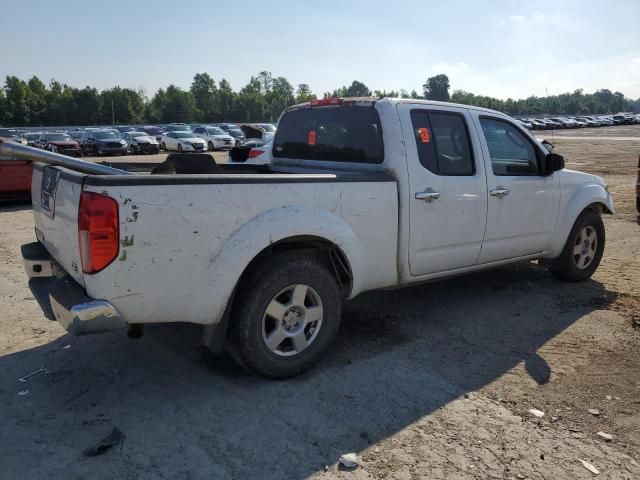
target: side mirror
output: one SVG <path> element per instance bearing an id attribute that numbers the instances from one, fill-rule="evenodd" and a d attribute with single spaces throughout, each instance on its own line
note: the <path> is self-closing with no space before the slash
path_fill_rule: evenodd
<path id="1" fill-rule="evenodd" d="M 558 154 L 552 153 L 548 153 L 545 158 L 545 171 L 549 174 L 555 171 L 562 170 L 565 166 L 565 162 L 564 157 Z"/>
<path id="2" fill-rule="evenodd" d="M 548 152 L 552 152 L 554 148 L 554 145 L 546 140 L 544 140 L 541 142 Z"/>

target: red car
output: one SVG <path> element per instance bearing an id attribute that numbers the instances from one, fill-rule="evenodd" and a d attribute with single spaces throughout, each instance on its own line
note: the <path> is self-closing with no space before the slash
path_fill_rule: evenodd
<path id="1" fill-rule="evenodd" d="M 47 132 L 42 134 L 39 140 L 35 144 L 40 148 L 66 155 L 78 157 L 82 154 L 80 144 L 68 134 L 64 132 Z"/>
<path id="2" fill-rule="evenodd" d="M 32 170 L 33 165 L 31 161 L 17 160 L 5 161 L 0 158 L 0 199 L 25 199 L 30 197 Z"/>

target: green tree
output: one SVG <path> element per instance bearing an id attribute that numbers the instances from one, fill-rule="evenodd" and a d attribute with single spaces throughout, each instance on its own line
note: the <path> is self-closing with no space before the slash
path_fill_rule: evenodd
<path id="1" fill-rule="evenodd" d="M 190 91 L 194 98 L 195 103 L 200 119 L 205 122 L 211 122 L 216 120 L 218 116 L 217 93 L 217 87 L 213 78 L 207 73 L 195 74 L 190 89 Z"/>
<path id="2" fill-rule="evenodd" d="M 315 94 L 312 93 L 310 88 L 308 84 L 299 84 L 295 96 L 295 103 L 302 103 L 317 99 Z"/>
<path id="3" fill-rule="evenodd" d="M 22 80 L 15 76 L 7 76 L 5 83 L 5 103 L 7 122 L 14 126 L 22 126 L 29 125 L 30 117 L 30 112 L 28 102 L 29 92 L 27 84 Z"/>
<path id="4" fill-rule="evenodd" d="M 346 89 L 345 96 L 350 97 L 365 97 L 372 96 L 372 92 L 364 83 L 354 80 L 350 86 Z"/>
<path id="5" fill-rule="evenodd" d="M 428 78 L 425 84 L 423 84 L 424 99 L 443 101 L 448 102 L 450 99 L 449 91 L 450 85 L 448 76 L 444 74 L 441 74 Z"/>

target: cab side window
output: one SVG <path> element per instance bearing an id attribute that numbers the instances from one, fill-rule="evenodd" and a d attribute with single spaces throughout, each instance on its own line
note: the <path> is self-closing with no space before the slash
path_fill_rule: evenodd
<path id="1" fill-rule="evenodd" d="M 536 148 L 528 138 L 514 126 L 506 121 L 493 118 L 481 117 L 480 121 L 491 159 L 493 173 L 497 176 L 530 176 L 541 175 Z"/>
<path id="2" fill-rule="evenodd" d="M 471 176 L 475 174 L 475 164 L 466 123 L 462 114 L 451 112 L 419 110 L 411 110 L 412 125 L 420 163 L 432 173 L 443 176 Z"/>

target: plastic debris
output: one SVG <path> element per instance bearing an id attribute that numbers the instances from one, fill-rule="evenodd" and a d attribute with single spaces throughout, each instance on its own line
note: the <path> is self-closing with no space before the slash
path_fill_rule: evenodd
<path id="1" fill-rule="evenodd" d="M 31 392 L 27 389 L 23 390 L 22 390 L 18 392 L 18 395 L 21 396 L 25 396 L 29 394 Z"/>
<path id="2" fill-rule="evenodd" d="M 27 382 L 27 379 L 31 377 L 40 373 L 45 373 L 48 371 L 43 367 L 40 368 L 20 378 L 19 379 L 20 382 L 25 383 Z"/>
<path id="3" fill-rule="evenodd" d="M 528 412 L 536 417 L 540 418 L 544 416 L 545 414 L 543 411 L 535 409 L 529 409 Z"/>
<path id="4" fill-rule="evenodd" d="M 344 468 L 351 469 L 356 468 L 358 465 L 358 461 L 357 457 L 355 453 L 348 453 L 339 457 L 338 461 Z"/>
<path id="5" fill-rule="evenodd" d="M 602 431 L 598 431 L 600 432 L 597 432 L 597 435 L 602 438 L 608 442 L 612 441 L 613 437 L 611 434 L 606 433 Z"/>
<path id="6" fill-rule="evenodd" d="M 581 462 L 585 469 L 589 470 L 591 472 L 596 475 L 598 475 L 601 473 L 600 472 L 595 466 L 588 462 L 580 459 L 578 460 Z"/>
<path id="7" fill-rule="evenodd" d="M 595 409 L 591 408 L 593 409 L 588 409 L 588 412 L 593 415 L 595 416 L 599 416 L 600 415 L 600 411 L 597 409 Z"/>
<path id="8" fill-rule="evenodd" d="M 71 346 L 69 343 L 67 346 L 66 344 L 63 348 L 63 349 L 67 349 L 71 348 Z"/>
<path id="9" fill-rule="evenodd" d="M 611 395 L 607 395 L 606 398 L 608 400 L 612 400 L 612 396 Z"/>
<path id="10" fill-rule="evenodd" d="M 114 427 L 112 431 L 109 435 L 105 437 L 96 445 L 87 449 L 82 453 L 86 456 L 90 457 L 104 454 L 114 446 L 122 443 L 124 439 L 124 434 L 118 428 Z"/>

